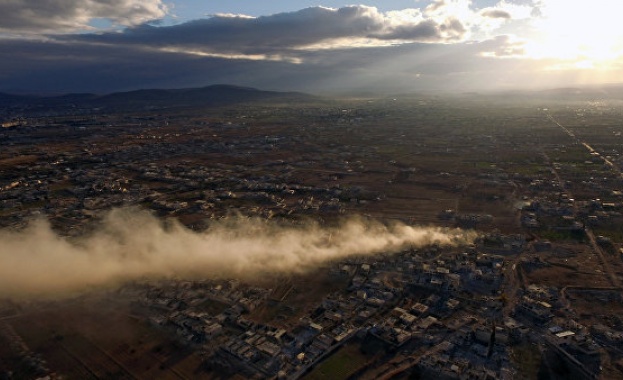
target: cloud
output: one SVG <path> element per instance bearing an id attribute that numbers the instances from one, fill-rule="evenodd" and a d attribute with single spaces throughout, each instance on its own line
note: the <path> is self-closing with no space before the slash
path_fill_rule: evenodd
<path id="1" fill-rule="evenodd" d="M 466 34 L 467 30 L 460 20 L 453 18 L 449 18 L 440 24 L 432 20 L 427 20 L 414 25 L 401 25 L 394 28 L 390 31 L 384 34 L 376 36 L 381 39 L 424 42 L 450 42 L 462 40 Z"/>
<path id="2" fill-rule="evenodd" d="M 470 23 L 476 14 L 472 7 L 472 0 L 436 0 L 424 9 L 424 13 L 426 17 L 438 20 L 442 20 L 451 17 L 460 20 L 465 23 Z"/>
<path id="3" fill-rule="evenodd" d="M 426 11 L 429 12 L 435 12 L 440 10 L 447 6 L 447 4 L 445 0 L 436 0 L 427 6 Z"/>
<path id="4" fill-rule="evenodd" d="M 141 24 L 164 17 L 168 10 L 166 5 L 160 0 L 24 0 L 14 1 L 0 1 L 0 13 L 2 17 L 0 24 L 0 33 L 15 34 L 52 33 L 64 33 L 81 30 L 94 29 L 88 24 L 95 19 L 106 19 L 118 25 L 128 26 Z"/>
<path id="5" fill-rule="evenodd" d="M 511 19 L 512 17 L 510 13 L 504 10 L 491 8 L 488 8 L 481 11 L 481 15 L 485 17 L 492 18 L 494 18 Z"/>
<path id="6" fill-rule="evenodd" d="M 461 41 L 466 35 L 467 31 L 460 20 L 449 16 L 425 18 L 419 10 L 411 9 L 383 13 L 373 7 L 358 5 L 339 8 L 314 7 L 292 12 L 275 14 L 270 16 L 254 17 L 222 14 L 173 26 L 163 26 L 141 25 L 130 27 L 120 33 L 110 33 L 66 36 L 66 40 L 88 41 L 94 43 L 143 46 L 153 49 L 161 48 L 170 50 L 173 46 L 177 51 L 187 50 L 207 54 L 254 55 L 263 54 L 296 55 L 296 51 L 316 49 L 320 45 L 334 47 L 373 46 L 386 45 L 388 40 L 398 40 L 402 43 L 411 42 L 443 43 Z"/>
<path id="7" fill-rule="evenodd" d="M 508 13 L 512 19 L 517 20 L 527 19 L 537 17 L 535 14 L 539 12 L 538 7 L 538 1 L 528 0 L 502 0 L 492 8 L 485 8 L 488 9 L 494 9 L 501 10 Z"/>
<path id="8" fill-rule="evenodd" d="M 110 212 L 93 233 L 73 240 L 57 236 L 45 220 L 38 220 L 22 231 L 0 231 L 0 296 L 45 296 L 85 290 L 91 287 L 105 286 L 140 278 L 163 278 L 173 276 L 191 278 L 250 278 L 278 273 L 302 273 L 331 262 L 355 255 L 368 255 L 378 253 L 394 253 L 405 249 L 433 244 L 452 245 L 474 241 L 476 234 L 459 230 L 444 230 L 437 228 L 414 227 L 401 224 L 384 225 L 374 221 L 355 219 L 346 220 L 337 227 L 323 227 L 313 222 L 295 226 L 272 221 L 233 217 L 214 223 L 205 233 L 193 232 L 175 222 L 162 222 L 146 212 L 118 208 Z"/>
<path id="9" fill-rule="evenodd" d="M 218 83 L 227 83 L 273 90 L 295 90 L 321 94 L 338 92 L 345 93 L 360 91 L 384 93 L 413 92 L 433 90 L 456 91 L 491 89 L 501 83 L 523 87 L 532 83 L 528 68 L 538 69 L 539 62 L 526 62 L 521 71 L 514 69 L 522 43 L 509 37 L 499 37 L 479 42 L 447 44 L 416 43 L 360 48 L 341 48 L 295 52 L 300 61 L 294 64 L 287 60 L 272 60 L 230 59 L 225 56 L 207 56 L 154 49 L 144 49 L 137 46 L 118 44 L 96 44 L 87 42 L 48 40 L 0 40 L 0 56 L 11 55 L 12 60 L 0 60 L 0 82 L 3 87 L 0 91 L 17 90 L 29 92 L 108 92 L 141 88 L 168 88 L 195 87 Z"/>
<path id="10" fill-rule="evenodd" d="M 428 20 L 433 20 L 446 29 L 455 33 L 452 39 L 457 42 L 461 42 L 469 39 L 478 40 L 482 40 L 492 37 L 492 33 L 498 30 L 503 26 L 513 20 L 520 10 L 528 9 L 529 7 L 510 3 L 505 0 L 503 0 L 494 6 L 478 9 L 471 0 L 435 0 L 425 8 L 423 14 Z"/>
<path id="11" fill-rule="evenodd" d="M 107 14 L 110 19 L 129 24 L 125 29 L 112 32 L 52 34 L 43 36 L 31 35 L 26 38 L 0 38 L 0 54 L 11 59 L 0 60 L 0 91 L 55 92 L 106 92 L 159 87 L 194 87 L 217 83 L 227 83 L 276 90 L 297 90 L 317 93 L 358 90 L 388 92 L 439 90 L 453 91 L 491 88 L 502 82 L 523 87 L 530 83 L 529 64 L 535 71 L 561 64 L 551 55 L 537 55 L 528 43 L 530 36 L 506 37 L 498 35 L 517 35 L 515 26 L 530 24 L 534 5 L 529 1 L 502 1 L 489 8 L 477 9 L 470 0 L 435 1 L 428 7 L 381 12 L 377 8 L 359 5 L 339 8 L 316 7 L 259 17 L 231 14 L 219 14 L 206 18 L 168 26 L 140 23 L 140 16 L 131 21 L 120 19 L 128 14 L 90 10 L 91 14 Z M 586 45 L 607 52 L 608 39 L 593 39 Z M 85 4 L 96 0 L 55 0 L 69 4 Z M 511 71 L 519 58 L 526 59 L 521 71 Z M 138 12 L 145 17 L 156 17 L 160 11 Z M 582 38 L 553 40 L 560 50 L 560 41 L 578 41 Z M 133 4 L 131 0 L 117 0 L 108 4 Z M 139 4 L 159 6 L 160 1 L 150 0 Z M 552 59 L 547 65 L 534 57 Z M 553 12 L 539 3 L 546 15 Z M 50 16 L 50 25 L 55 25 L 54 17 Z M 546 52 L 557 51 L 548 45 Z M 44 6 L 38 14 L 47 13 Z M 37 17 L 27 18 L 33 24 Z"/>

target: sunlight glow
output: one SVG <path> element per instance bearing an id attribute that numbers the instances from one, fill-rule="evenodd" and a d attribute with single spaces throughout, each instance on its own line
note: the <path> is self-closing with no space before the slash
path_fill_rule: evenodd
<path id="1" fill-rule="evenodd" d="M 607 0 L 593 0 L 589 2 L 574 2 L 566 0 L 543 0 L 539 7 L 543 16 L 533 21 L 538 37 L 525 45 L 525 50 L 528 56 L 536 59 L 551 58 L 572 61 L 574 67 L 585 69 L 612 66 L 623 54 L 623 29 L 617 27 L 620 22 L 620 15 L 623 10 L 623 3 Z"/>
<path id="2" fill-rule="evenodd" d="M 156 49 L 162 52 L 190 55 L 201 57 L 207 57 L 238 60 L 261 61 L 288 62 L 294 64 L 302 64 L 302 59 L 295 57 L 288 57 L 277 54 L 244 54 L 240 53 L 236 54 L 232 53 L 221 53 L 191 49 L 170 47 Z"/>

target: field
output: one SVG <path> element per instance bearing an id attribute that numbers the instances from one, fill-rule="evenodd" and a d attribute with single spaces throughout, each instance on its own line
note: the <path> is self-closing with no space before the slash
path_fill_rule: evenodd
<path id="1" fill-rule="evenodd" d="M 519 380 L 530 379 L 537 379 L 539 375 L 539 371 L 544 363 L 543 362 L 539 349 L 535 346 L 527 344 L 523 344 L 515 347 L 512 350 L 512 357 L 519 369 L 518 373 L 516 375 L 515 379 Z"/>
<path id="2" fill-rule="evenodd" d="M 368 362 L 373 356 L 366 356 L 361 352 L 359 344 L 347 344 L 316 367 L 305 377 L 305 380 L 338 379 L 347 379 Z"/>
<path id="3" fill-rule="evenodd" d="M 56 374 L 68 379 L 134 379 L 143 378 L 178 379 L 209 378 L 207 372 L 203 372 L 201 366 L 201 357 L 190 349 L 183 347 L 152 326 L 130 314 L 126 304 L 99 301 L 77 302 L 59 307 L 53 305 L 37 310 L 29 310 L 6 321 L 20 338 L 30 351 L 38 353 L 47 363 L 47 367 L 53 370 Z M 15 373 L 16 378 L 29 378 L 28 368 L 24 368 L 24 373 Z"/>
<path id="4" fill-rule="evenodd" d="M 309 273 L 309 274 L 276 279 L 274 282 L 274 290 L 268 301 L 263 303 L 249 315 L 249 319 L 260 323 L 264 323 L 286 328 L 297 324 L 300 318 L 306 315 L 328 294 L 335 292 L 342 291 L 348 286 L 349 276 L 333 276 L 322 270 L 317 270 Z"/>

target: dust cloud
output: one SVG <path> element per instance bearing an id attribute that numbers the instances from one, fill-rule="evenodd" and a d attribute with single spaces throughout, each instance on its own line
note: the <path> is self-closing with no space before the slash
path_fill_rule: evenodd
<path id="1" fill-rule="evenodd" d="M 112 285 L 125 281 L 144 278 L 184 277 L 188 278 L 225 277 L 247 278 L 260 275 L 305 272 L 330 261 L 350 256 L 398 251 L 411 247 L 419 247 L 431 244 L 452 245 L 472 241 L 476 234 L 472 232 L 408 226 L 397 223 L 387 225 L 359 218 L 345 220 L 335 227 L 325 227 L 313 222 L 294 225 L 271 221 L 233 216 L 211 224 L 207 231 L 195 232 L 174 221 L 163 221 L 145 211 L 134 209 L 115 209 L 106 214 L 93 232 L 77 238 L 62 237 L 55 233 L 45 219 L 36 219 L 20 231 L 0 230 L 0 296 L 45 296 L 84 291 L 96 287 Z"/>

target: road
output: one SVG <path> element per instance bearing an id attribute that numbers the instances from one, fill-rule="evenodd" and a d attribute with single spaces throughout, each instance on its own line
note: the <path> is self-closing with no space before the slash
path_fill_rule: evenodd
<path id="1" fill-rule="evenodd" d="M 505 277 L 508 279 L 504 289 L 505 301 L 503 308 L 503 316 L 505 319 L 511 316 L 512 311 L 514 310 L 517 304 L 517 298 L 519 287 L 525 287 L 523 274 L 520 279 L 521 263 L 521 258 L 524 254 L 526 250 L 522 250 L 512 261 L 508 263 L 505 273 Z"/>
<path id="2" fill-rule="evenodd" d="M 615 172 L 618 176 L 622 176 L 620 169 L 611 161 L 597 151 L 584 141 L 582 141 L 571 131 L 558 122 L 551 114 L 547 114 L 548 119 L 549 119 L 558 126 L 568 135 L 572 138 L 578 143 L 582 145 L 594 156 L 598 157 Z"/>
<path id="3" fill-rule="evenodd" d="M 607 275 L 612 286 L 622 290 L 621 283 L 618 277 L 612 268 L 603 250 L 599 245 L 593 232 L 587 226 L 584 229 L 593 250 L 599 257 L 602 263 L 604 270 Z M 621 171 L 609 160 L 594 149 L 587 143 L 579 138 L 571 131 L 565 127 L 550 114 L 548 112 L 547 117 L 580 145 L 584 146 L 591 155 L 600 157 L 606 165 L 608 165 L 617 176 L 621 176 Z M 556 169 L 552 165 L 552 170 L 562 188 L 564 189 L 563 183 Z M 577 215 L 577 206 L 575 200 L 573 201 L 574 217 Z M 575 199 L 569 192 L 567 191 L 569 198 Z M 545 156 L 549 163 L 549 157 L 544 153 Z"/>

